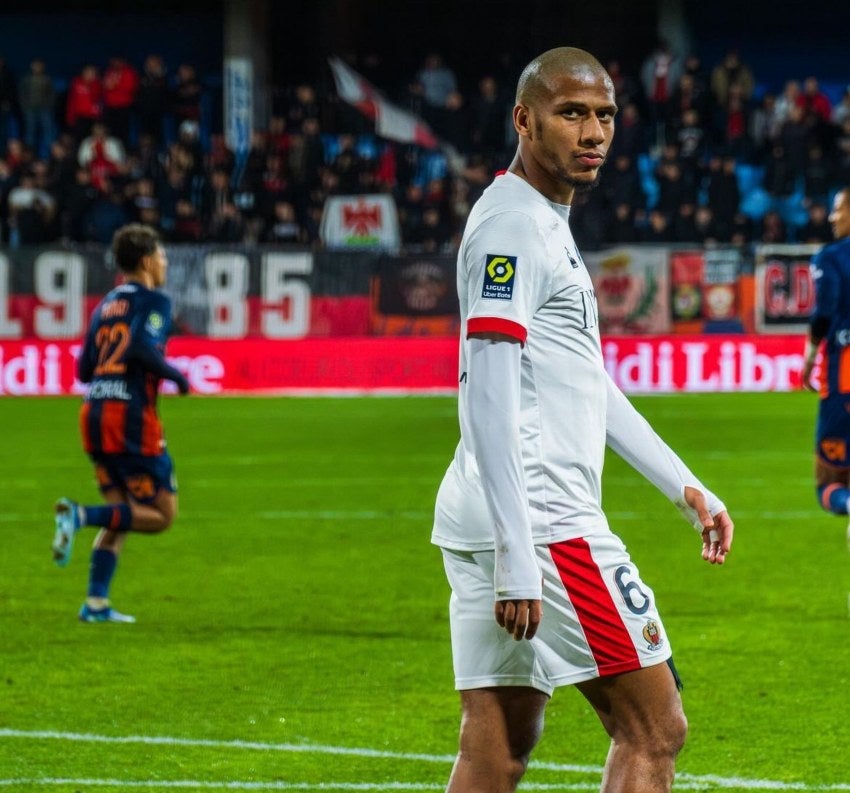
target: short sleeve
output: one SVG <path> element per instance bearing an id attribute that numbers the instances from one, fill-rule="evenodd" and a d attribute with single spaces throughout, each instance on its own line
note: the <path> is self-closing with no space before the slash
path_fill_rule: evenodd
<path id="1" fill-rule="evenodd" d="M 534 219 L 525 213 L 507 210 L 481 223 L 465 242 L 462 265 L 465 269 L 468 305 L 467 322 L 467 335 L 478 333 L 501 333 L 515 338 L 524 344 L 533 314 L 547 299 L 546 290 L 551 281 L 551 269 L 543 238 Z"/>
<path id="2" fill-rule="evenodd" d="M 815 305 L 811 320 L 824 319 L 829 320 L 836 311 L 840 286 L 837 269 L 834 265 L 828 250 L 823 250 L 814 257 L 811 267 L 811 272 L 815 290 Z"/>

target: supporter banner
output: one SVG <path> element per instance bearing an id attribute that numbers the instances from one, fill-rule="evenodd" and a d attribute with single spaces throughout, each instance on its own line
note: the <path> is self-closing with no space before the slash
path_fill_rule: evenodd
<path id="1" fill-rule="evenodd" d="M 663 248 L 642 246 L 628 246 L 612 250 L 585 254 L 584 259 L 594 283 L 599 313 L 600 327 L 603 334 L 665 333 L 670 331 L 670 316 L 668 274 L 668 263 L 669 251 Z"/>
<path id="2" fill-rule="evenodd" d="M 702 336 L 610 337 L 603 340 L 603 353 L 606 369 L 614 381 L 627 393 L 788 391 L 801 387 L 800 375 L 804 358 L 804 335 L 767 336 L 749 335 L 711 335 Z"/>
<path id="3" fill-rule="evenodd" d="M 369 285 L 380 254 L 356 251 L 331 253 L 269 247 L 195 245 L 191 246 L 166 246 L 169 262 L 167 293 L 172 297 L 176 326 L 181 333 L 222 339 L 261 336 L 273 339 L 301 338 L 310 335 L 366 335 L 370 333 Z M 37 247 L 0 251 L 0 339 L 73 339 L 81 337 L 95 303 L 121 279 L 105 248 L 96 245 L 64 250 Z"/>
<path id="4" fill-rule="evenodd" d="M 288 342 L 257 339 L 220 341 L 184 337 L 171 340 L 168 359 L 188 377 L 194 394 L 246 393 L 400 393 L 451 392 L 457 389 L 458 345 L 456 338 L 384 338 L 308 339 Z M 628 393 L 787 391 L 800 387 L 804 340 L 801 335 L 707 335 L 694 337 L 670 336 L 604 338 L 603 345 L 604 364 L 611 377 Z M 0 342 L 0 395 L 50 395 L 82 393 L 84 388 L 73 377 L 80 343 L 64 341 L 48 342 L 34 340 Z"/>
<path id="5" fill-rule="evenodd" d="M 703 250 L 674 250 L 670 252 L 671 294 L 671 315 L 674 327 L 678 332 L 697 333 L 713 330 L 736 332 L 743 330 L 740 314 L 738 290 L 743 263 L 743 256 L 737 248 L 714 248 Z"/>
<path id="6" fill-rule="evenodd" d="M 384 194 L 372 195 L 332 196 L 326 199 L 319 231 L 322 242 L 328 250 L 349 249 L 368 249 L 395 252 L 400 248 L 401 241 L 399 223 L 395 203 L 392 196 Z"/>
<path id="7" fill-rule="evenodd" d="M 815 293 L 810 271 L 810 260 L 820 249 L 820 245 L 780 245 L 758 246 L 756 250 L 756 330 L 762 333 L 782 333 L 805 332 L 814 304 Z"/>
<path id="8" fill-rule="evenodd" d="M 372 332 L 377 335 L 424 335 L 456 337 L 459 330 L 459 310 L 456 286 L 456 266 L 454 256 L 424 255 L 408 255 L 404 256 L 385 256 L 373 283 L 372 296 Z"/>

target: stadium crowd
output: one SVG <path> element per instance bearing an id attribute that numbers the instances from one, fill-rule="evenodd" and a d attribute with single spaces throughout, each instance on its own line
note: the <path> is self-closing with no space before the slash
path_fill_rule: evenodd
<path id="1" fill-rule="evenodd" d="M 116 228 L 135 219 L 155 226 L 172 242 L 260 242 L 317 245 L 324 200 L 331 194 L 390 192 L 396 200 L 405 247 L 431 252 L 453 250 L 470 207 L 498 170 L 507 167 L 517 143 L 511 122 L 513 74 L 495 71 L 464 84 L 436 52 L 389 99 L 425 120 L 441 141 L 462 154 L 462 166 L 443 152 L 377 138 L 371 122 L 337 97 L 326 77 L 273 91 L 268 128 L 253 132 L 250 151 L 238 157 L 229 149 L 204 100 L 211 91 L 188 62 L 170 72 L 161 56 L 150 54 L 139 67 L 116 55 L 102 67 L 86 63 L 76 75 L 55 79 L 43 57 L 34 57 L 27 73 L 17 76 L 0 56 L 0 240 L 10 246 L 62 241 L 107 243 Z M 614 60 L 607 63 L 620 105 L 615 142 L 598 189 L 580 196 L 574 214 L 575 236 L 583 247 L 626 242 L 682 243 L 823 242 L 832 239 L 826 210 L 832 193 L 850 181 L 850 87 L 831 99 L 813 75 L 787 81 L 781 91 L 766 90 L 734 49 L 708 69 L 694 53 L 682 59 L 662 43 L 648 54 L 638 74 L 626 74 Z M 351 65 L 371 78 L 375 63 L 366 58 Z"/>

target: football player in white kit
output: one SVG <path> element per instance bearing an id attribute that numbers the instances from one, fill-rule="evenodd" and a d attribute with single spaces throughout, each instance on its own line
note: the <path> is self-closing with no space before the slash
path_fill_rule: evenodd
<path id="1" fill-rule="evenodd" d="M 567 225 L 574 190 L 593 187 L 613 137 L 616 108 L 612 81 L 595 57 L 582 50 L 564 47 L 545 52 L 529 64 L 520 77 L 513 116 L 520 143 L 509 171 L 497 177 L 470 212 L 458 258 L 458 287 L 462 317 L 459 400 L 461 439 L 438 493 L 432 541 L 441 548 L 452 593 L 450 607 L 454 673 L 462 704 L 459 751 L 448 787 L 449 793 L 499 793 L 515 790 L 542 729 L 544 709 L 555 687 L 573 683 L 593 707 L 612 740 L 601 785 L 604 792 L 670 791 L 676 758 L 687 730 L 669 644 L 651 590 L 640 578 L 621 541 L 611 531 L 601 507 L 601 477 L 606 443 L 664 492 L 702 535 L 702 559 L 722 565 L 732 543 L 733 525 L 722 502 L 702 484 L 641 417 L 607 375 L 603 365 L 593 285 Z"/>

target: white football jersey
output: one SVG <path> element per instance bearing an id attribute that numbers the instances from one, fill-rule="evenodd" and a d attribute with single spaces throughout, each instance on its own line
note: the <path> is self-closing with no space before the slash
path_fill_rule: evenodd
<path id="1" fill-rule="evenodd" d="M 568 227 L 569 207 L 551 202 L 521 178 L 509 172 L 497 177 L 471 210 L 458 256 L 457 279 L 461 316 L 459 395 L 460 442 L 442 483 L 437 500 L 432 542 L 446 548 L 472 551 L 494 548 L 493 531 L 470 438 L 466 383 L 475 373 L 468 370 L 467 337 L 468 332 L 499 332 L 522 341 L 520 415 L 521 448 L 533 538 L 536 544 L 558 542 L 608 527 L 601 506 L 601 479 L 606 443 L 606 386 L 593 285 Z M 496 424 L 491 432 L 505 431 Z"/>

